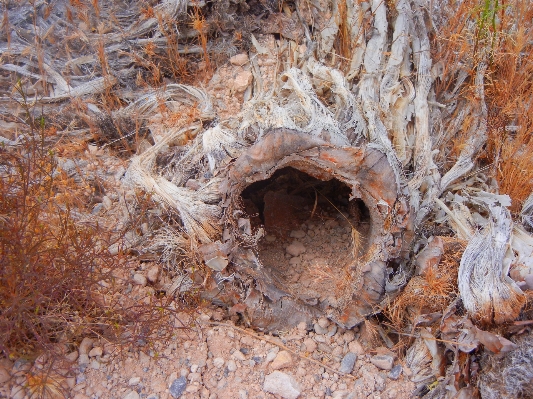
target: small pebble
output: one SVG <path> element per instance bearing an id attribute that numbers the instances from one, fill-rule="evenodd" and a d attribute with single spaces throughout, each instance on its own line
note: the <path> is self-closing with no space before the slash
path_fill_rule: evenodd
<path id="1" fill-rule="evenodd" d="M 279 370 L 279 369 L 288 367 L 292 365 L 293 361 L 292 357 L 289 352 L 283 350 L 283 351 L 278 352 L 278 353 L 275 358 L 272 362 L 270 367 L 274 370 Z"/>
<path id="2" fill-rule="evenodd" d="M 322 327 L 322 326 L 317 323 L 315 323 L 314 326 L 314 330 L 316 334 L 323 335 L 327 334 L 328 332 L 327 328 Z"/>
<path id="3" fill-rule="evenodd" d="M 237 370 L 237 366 L 235 361 L 231 359 L 227 363 L 227 367 L 229 372 L 235 372 Z"/>
<path id="4" fill-rule="evenodd" d="M 138 399 L 140 398 L 138 393 L 137 392 L 133 390 L 134 391 L 131 391 L 124 396 L 123 395 L 123 399 Z"/>
<path id="5" fill-rule="evenodd" d="M 102 347 L 95 347 L 91 349 L 88 355 L 90 357 L 102 356 L 103 351 Z"/>
<path id="6" fill-rule="evenodd" d="M 306 233 L 302 230 L 294 230 L 296 231 L 291 231 L 290 236 L 290 237 L 300 239 L 305 237 L 306 235 Z"/>
<path id="7" fill-rule="evenodd" d="M 293 243 L 289 245 L 286 249 L 287 254 L 292 255 L 290 256 L 296 257 L 300 255 L 306 251 L 306 247 L 300 242 L 298 241 L 294 241 Z"/>
<path id="8" fill-rule="evenodd" d="M 139 384 L 141 380 L 141 378 L 139 377 L 134 377 L 130 378 L 130 379 L 128 383 L 129 386 L 134 386 Z"/>
<path id="9" fill-rule="evenodd" d="M 329 325 L 330 324 L 328 319 L 324 317 L 320 317 L 317 322 L 318 325 L 326 330 Z"/>
<path id="10" fill-rule="evenodd" d="M 393 356 L 389 355 L 376 355 L 370 358 L 370 362 L 376 366 L 377 367 L 383 370 L 391 370 L 393 366 L 394 360 Z"/>
<path id="11" fill-rule="evenodd" d="M 350 374 L 353 370 L 355 363 L 357 359 L 357 355 L 351 352 L 348 352 L 343 358 L 340 366 L 339 371 L 346 374 Z"/>
<path id="12" fill-rule="evenodd" d="M 398 364 L 391 369 L 388 375 L 389 378 L 393 380 L 397 380 L 399 378 L 402 371 L 402 366 Z"/>
<path id="13" fill-rule="evenodd" d="M 133 282 L 138 285 L 145 286 L 147 285 L 147 278 L 141 274 L 137 273 L 133 275 Z"/>
<path id="14" fill-rule="evenodd" d="M 173 381 L 169 389 L 170 394 L 173 398 L 177 398 L 181 396 L 185 391 L 187 386 L 187 382 L 186 377 L 182 376 Z"/>

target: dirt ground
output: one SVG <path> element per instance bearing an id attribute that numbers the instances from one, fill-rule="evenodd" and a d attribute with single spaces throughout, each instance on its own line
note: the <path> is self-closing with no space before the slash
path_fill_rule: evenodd
<path id="1" fill-rule="evenodd" d="M 259 335 L 250 330 L 242 330 L 231 325 L 212 325 L 212 316 L 216 317 L 216 312 L 211 316 L 204 313 L 199 316 L 195 327 L 183 331 L 173 343 L 148 345 L 138 352 L 130 352 L 118 357 L 113 357 L 113 348 L 96 342 L 89 353 L 90 362 L 83 373 L 81 367 L 69 383 L 73 385 L 71 396 L 76 399 L 95 398 L 101 399 L 116 398 L 134 399 L 138 398 L 169 399 L 173 397 L 214 399 L 279 398 L 409 398 L 415 387 L 408 379 L 409 370 L 386 348 L 364 350 L 358 329 L 344 331 L 324 319 L 318 320 L 314 326 L 301 325 L 293 330 L 281 332 L 279 336 Z M 357 359 L 350 372 L 349 357 Z M 341 362 L 349 364 L 344 365 L 346 373 L 334 372 L 342 367 Z M 189 316 L 182 314 L 183 322 L 190 324 Z M 273 377 L 279 378 L 273 382 L 269 382 Z"/>

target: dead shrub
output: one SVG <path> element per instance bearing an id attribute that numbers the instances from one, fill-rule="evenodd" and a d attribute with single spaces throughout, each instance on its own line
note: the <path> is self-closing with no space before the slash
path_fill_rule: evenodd
<path id="1" fill-rule="evenodd" d="M 84 182 L 77 184 L 58 168 L 53 147 L 46 144 L 46 116 L 38 115 L 23 101 L 27 126 L 19 145 L 0 148 L 0 310 L 0 352 L 9 358 L 26 357 L 33 358 L 43 353 L 53 361 L 65 348 L 80 341 L 85 336 L 94 336 L 128 347 L 132 345 L 146 345 L 155 340 L 168 340 L 175 332 L 175 316 L 182 306 L 171 296 L 158 296 L 153 289 L 132 301 L 125 293 L 132 268 L 140 263 L 134 258 L 126 256 L 122 250 L 113 256 L 108 249 L 112 244 L 121 243 L 127 231 L 139 230 L 149 208 L 155 206 L 148 196 L 137 196 L 128 210 L 130 218 L 119 231 L 101 223 L 87 212 L 88 200 L 93 189 Z M 57 389 L 55 381 L 51 386 L 41 384 L 42 376 L 32 374 L 30 382 L 36 397 L 44 397 L 48 389 Z"/>

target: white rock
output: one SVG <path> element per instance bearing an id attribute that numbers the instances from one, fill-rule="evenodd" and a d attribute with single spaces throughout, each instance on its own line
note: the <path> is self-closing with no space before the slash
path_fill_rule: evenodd
<path id="1" fill-rule="evenodd" d="M 365 352 L 361 344 L 356 340 L 352 340 L 348 345 L 349 351 L 354 353 L 359 356 L 364 354 Z"/>
<path id="2" fill-rule="evenodd" d="M 249 62 L 249 58 L 247 54 L 245 53 L 240 53 L 242 54 L 238 54 L 230 58 L 230 60 L 229 60 L 232 65 L 241 66 L 242 66 Z"/>
<path id="3" fill-rule="evenodd" d="M 299 257 L 294 257 L 290 259 L 289 264 L 292 266 L 299 266 L 301 263 L 301 258 Z"/>
<path id="4" fill-rule="evenodd" d="M 271 351 L 267 353 L 266 360 L 267 363 L 273 361 L 276 357 L 277 353 L 273 351 Z"/>
<path id="5" fill-rule="evenodd" d="M 131 391 L 124 396 L 123 395 L 123 399 L 139 399 L 139 394 L 135 391 Z"/>
<path id="6" fill-rule="evenodd" d="M 106 210 L 110 210 L 112 207 L 113 203 L 111 199 L 108 196 L 104 196 L 102 200 L 102 203 Z"/>
<path id="7" fill-rule="evenodd" d="M 303 342 L 306 348 L 306 351 L 310 353 L 313 353 L 317 348 L 317 344 L 314 340 L 310 338 L 306 338 Z"/>
<path id="8" fill-rule="evenodd" d="M 141 380 L 141 378 L 139 377 L 134 377 L 130 378 L 130 379 L 128 383 L 129 386 L 134 386 L 139 384 Z"/>
<path id="9" fill-rule="evenodd" d="M 234 80 L 233 85 L 233 87 L 234 91 L 240 93 L 240 92 L 244 92 L 251 83 L 252 81 L 253 76 L 251 72 L 249 71 L 243 71 L 239 73 L 238 73 Z"/>
<path id="10" fill-rule="evenodd" d="M 274 371 L 274 372 L 266 376 L 264 381 L 263 390 L 270 393 L 280 396 L 285 399 L 295 399 L 299 397 L 301 392 L 300 388 L 297 383 L 295 379 L 291 376 L 285 373 L 278 371 Z"/>
<path id="11" fill-rule="evenodd" d="M 205 264 L 211 269 L 219 272 L 224 270 L 227 266 L 229 262 L 226 256 L 216 256 L 212 258 L 205 261 Z"/>
<path id="12" fill-rule="evenodd" d="M 148 281 L 152 282 L 150 283 L 155 283 L 158 281 L 160 273 L 160 269 L 158 265 L 154 265 L 148 269 L 147 276 Z"/>
<path id="13" fill-rule="evenodd" d="M 285 351 L 280 351 L 272 362 L 270 367 L 274 370 L 277 370 L 291 366 L 293 362 L 293 360 L 289 352 Z"/>
<path id="14" fill-rule="evenodd" d="M 90 360 L 89 361 L 89 356 L 87 354 L 83 354 L 83 353 L 79 355 L 78 360 L 78 364 L 81 365 L 85 364 L 85 365 L 89 364 Z"/>
<path id="15" fill-rule="evenodd" d="M 300 242 L 299 241 L 295 241 L 286 248 L 286 252 L 292 256 L 296 257 L 305 252 L 306 250 L 305 246 Z"/>
<path id="16" fill-rule="evenodd" d="M 94 370 L 99 370 L 100 368 L 100 363 L 95 359 L 93 359 L 90 363 L 90 368 Z"/>
<path id="17" fill-rule="evenodd" d="M 89 351 L 92 347 L 94 343 L 94 340 L 90 338 L 86 337 L 85 337 L 80 344 L 79 349 L 79 353 L 82 354 L 88 354 Z"/>
<path id="18" fill-rule="evenodd" d="M 224 364 L 225 362 L 223 358 L 218 357 L 213 360 L 213 365 L 218 368 L 221 368 Z"/>
<path id="19" fill-rule="evenodd" d="M 228 371 L 233 372 L 235 372 L 237 370 L 237 366 L 235 361 L 233 360 L 229 360 L 227 363 L 227 365 Z"/>
<path id="20" fill-rule="evenodd" d="M 235 350 L 232 355 L 234 358 L 240 361 L 242 361 L 246 360 L 246 358 L 244 354 L 240 351 L 239 350 Z"/>
<path id="21" fill-rule="evenodd" d="M 306 233 L 302 230 L 295 230 L 290 232 L 290 237 L 300 239 L 300 238 L 304 238 L 306 235 Z"/>
<path id="22" fill-rule="evenodd" d="M 133 281 L 134 283 L 142 286 L 146 286 L 147 284 L 147 278 L 141 274 L 140 273 L 136 273 L 133 277 Z"/>
<path id="23" fill-rule="evenodd" d="M 102 347 L 95 347 L 91 349 L 88 355 L 91 357 L 102 356 L 103 351 Z"/>
<path id="24" fill-rule="evenodd" d="M 78 351 L 74 351 L 65 356 L 68 361 L 71 362 L 75 362 L 78 358 Z"/>
<path id="25" fill-rule="evenodd" d="M 330 324 L 328 319 L 325 317 L 320 317 L 317 322 L 322 328 L 327 328 L 329 325 Z"/>

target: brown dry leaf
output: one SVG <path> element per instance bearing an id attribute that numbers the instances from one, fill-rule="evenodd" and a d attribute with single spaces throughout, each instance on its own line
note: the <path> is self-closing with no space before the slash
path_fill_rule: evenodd
<path id="1" fill-rule="evenodd" d="M 505 338 L 493 333 L 486 331 L 481 330 L 477 327 L 473 326 L 475 336 L 484 347 L 492 352 L 496 354 L 501 353 L 506 353 L 511 351 L 517 348 L 517 345 L 510 341 Z"/>

